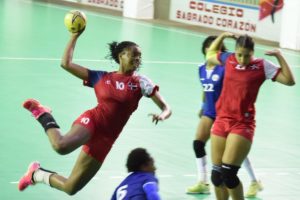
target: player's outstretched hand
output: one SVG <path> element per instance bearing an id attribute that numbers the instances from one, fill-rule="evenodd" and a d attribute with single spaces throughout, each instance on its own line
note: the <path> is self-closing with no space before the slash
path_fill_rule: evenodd
<path id="1" fill-rule="evenodd" d="M 271 50 L 267 51 L 266 50 L 265 55 L 272 56 L 276 56 L 274 57 L 281 55 L 281 51 L 278 49 L 275 49 Z"/>
<path id="2" fill-rule="evenodd" d="M 163 121 L 164 119 L 164 118 L 157 114 L 151 113 L 149 114 L 148 115 L 148 116 L 152 116 L 152 123 L 153 121 L 156 125 L 158 122 L 159 121 Z"/>
<path id="3" fill-rule="evenodd" d="M 71 33 L 71 36 L 74 37 L 78 38 L 85 30 L 86 27 L 85 27 L 80 31 L 75 33 Z"/>

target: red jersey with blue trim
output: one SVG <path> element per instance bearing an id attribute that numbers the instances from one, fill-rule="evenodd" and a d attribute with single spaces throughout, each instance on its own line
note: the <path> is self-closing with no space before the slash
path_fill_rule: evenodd
<path id="1" fill-rule="evenodd" d="M 274 80 L 279 73 L 280 69 L 272 63 L 266 60 L 262 59 L 253 58 L 250 63 L 246 66 L 241 66 L 236 59 L 234 53 L 227 52 L 223 53 L 219 52 L 218 55 L 218 59 L 222 64 L 225 68 L 225 74 L 224 78 L 222 91 L 216 105 L 217 117 L 221 117 L 232 118 L 239 120 L 249 119 L 254 120 L 255 116 L 255 106 L 254 106 L 258 93 L 259 89 L 262 84 L 266 79 L 270 79 Z"/>
<path id="2" fill-rule="evenodd" d="M 143 76 L 134 73 L 130 75 L 118 74 L 117 72 L 95 71 L 89 70 L 89 79 L 83 82 L 85 86 L 86 85 L 94 88 L 98 103 L 95 109 L 93 120 L 96 121 L 97 126 L 96 128 L 101 131 L 108 134 L 107 136 L 114 139 L 117 137 L 125 125 L 132 113 L 137 109 L 139 101 L 142 96 L 150 97 L 158 90 L 158 86 L 154 85 L 151 80 Z"/>

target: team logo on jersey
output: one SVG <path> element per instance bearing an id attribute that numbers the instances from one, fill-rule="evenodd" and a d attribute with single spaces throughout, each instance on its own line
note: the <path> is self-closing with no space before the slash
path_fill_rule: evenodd
<path id="1" fill-rule="evenodd" d="M 220 78 L 221 77 L 217 74 L 213 74 L 211 79 L 213 80 L 211 81 L 215 81 L 215 82 L 219 80 Z"/>
<path id="2" fill-rule="evenodd" d="M 259 66 L 255 65 L 252 65 L 250 66 L 251 70 L 259 69 Z"/>
<path id="3" fill-rule="evenodd" d="M 136 90 L 138 87 L 138 85 L 131 82 L 130 83 L 129 81 L 128 86 L 130 89 L 131 90 Z"/>
<path id="4" fill-rule="evenodd" d="M 105 83 L 105 84 L 110 85 L 111 83 L 111 81 L 110 80 L 106 80 Z"/>
<path id="5" fill-rule="evenodd" d="M 237 64 L 235 68 L 239 70 L 245 70 L 246 68 L 246 66 L 238 64 Z"/>

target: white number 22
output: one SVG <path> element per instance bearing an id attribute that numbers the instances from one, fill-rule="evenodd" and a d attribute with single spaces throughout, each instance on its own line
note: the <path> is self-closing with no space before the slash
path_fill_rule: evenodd
<path id="1" fill-rule="evenodd" d="M 207 92 L 213 92 L 214 90 L 214 85 L 212 84 L 203 84 L 204 91 Z"/>

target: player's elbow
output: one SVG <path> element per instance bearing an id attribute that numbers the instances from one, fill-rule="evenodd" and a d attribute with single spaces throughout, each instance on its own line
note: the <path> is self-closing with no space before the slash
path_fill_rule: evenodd
<path id="1" fill-rule="evenodd" d="M 296 84 L 294 80 L 291 81 L 287 84 L 290 86 L 292 86 Z"/>
<path id="2" fill-rule="evenodd" d="M 62 61 L 60 66 L 65 69 L 67 69 L 71 66 L 70 65 L 68 62 Z"/>
<path id="3" fill-rule="evenodd" d="M 295 84 L 295 80 L 294 79 L 290 79 L 286 81 L 285 84 L 285 85 L 290 86 L 296 85 Z"/>

